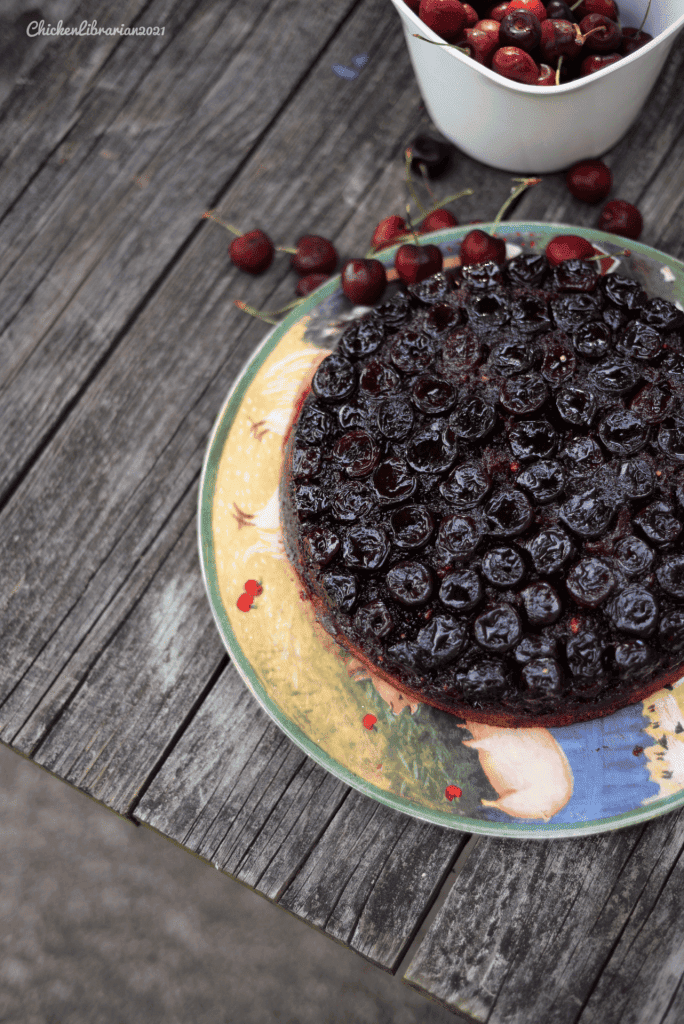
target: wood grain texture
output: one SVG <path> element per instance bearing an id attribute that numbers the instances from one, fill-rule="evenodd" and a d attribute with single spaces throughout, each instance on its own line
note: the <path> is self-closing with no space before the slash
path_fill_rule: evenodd
<path id="1" fill-rule="evenodd" d="M 257 890 L 387 970 L 397 965 L 467 837 L 402 816 L 355 792 L 307 758 L 272 723 L 250 695 L 232 665 L 225 670 L 136 807 L 134 816 Z"/>
<path id="2" fill-rule="evenodd" d="M 474 850 L 405 976 L 406 981 L 474 1019 L 492 1024 L 589 1024 L 623 1022 L 634 1024 L 663 1024 L 684 970 L 684 891 L 682 887 L 684 814 L 678 812 L 639 826 L 604 835 L 542 843 L 486 839 Z"/>

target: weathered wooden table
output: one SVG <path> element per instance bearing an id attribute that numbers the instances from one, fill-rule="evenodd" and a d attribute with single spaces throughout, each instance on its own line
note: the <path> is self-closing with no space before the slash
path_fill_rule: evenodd
<path id="1" fill-rule="evenodd" d="M 677 1024 L 684 1016 L 684 813 L 674 813 L 637 827 L 589 838 L 536 842 L 475 838 L 410 819 L 361 796 L 311 762 L 280 733 L 247 691 L 223 650 L 201 582 L 196 541 L 196 490 L 209 430 L 236 374 L 266 328 L 235 309 L 233 298 L 274 309 L 292 298 L 293 279 L 284 256 L 264 277 L 250 279 L 229 265 L 226 234 L 200 216 L 213 206 L 246 228 L 261 225 L 284 245 L 310 230 L 330 237 L 345 257 L 363 253 L 376 220 L 404 209 L 402 150 L 418 130 L 431 127 L 415 86 L 398 20 L 389 0 L 336 0 L 315 6 L 289 0 L 127 0 L 117 5 L 116 24 L 164 27 L 164 35 L 29 38 L 6 23 L 0 117 L 1 434 L 0 481 L 0 736 L 3 742 L 112 809 L 157 830 L 467 1018 L 494 1024 Z M 684 42 L 681 38 L 638 124 L 606 158 L 614 174 L 613 194 L 638 204 L 646 219 L 642 241 L 684 257 Z M 510 177 L 459 156 L 439 189 L 476 188 L 457 210 L 461 221 L 490 218 L 510 188 Z M 594 225 L 597 210 L 573 200 L 557 173 L 521 199 L 515 218 Z M 66 25 L 114 23 L 107 0 L 57 6 Z"/>

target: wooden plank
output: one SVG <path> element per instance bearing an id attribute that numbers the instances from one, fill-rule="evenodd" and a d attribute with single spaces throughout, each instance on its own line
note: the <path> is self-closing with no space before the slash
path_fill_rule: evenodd
<path id="1" fill-rule="evenodd" d="M 244 358 L 263 333 L 263 326 L 235 311 L 230 300 L 237 292 L 258 306 L 293 286 L 283 259 L 266 278 L 253 281 L 227 267 L 223 231 L 207 222 L 128 332 L 64 426 L 0 515 L 0 531 L 7 541 L 0 554 L 4 578 L 11 581 L 3 609 L 4 627 L 0 642 L 0 726 L 4 738 L 26 752 L 33 752 L 109 636 L 113 635 L 139 593 L 131 570 L 153 572 L 157 538 L 163 533 L 163 545 L 175 540 L 169 517 L 197 477 L 209 427 Z M 362 42 L 378 47 L 379 57 L 371 79 L 372 91 L 352 101 L 326 63 L 337 55 L 330 52 L 245 169 L 255 209 L 270 209 L 285 239 L 298 236 L 314 195 L 329 205 L 326 215 L 333 239 L 345 229 L 350 213 L 338 197 L 363 144 L 369 205 L 374 198 L 372 167 L 384 165 L 371 157 L 376 138 L 379 157 L 389 144 L 386 137 L 374 135 L 373 126 L 396 108 L 397 136 L 405 139 L 418 120 L 412 81 L 407 81 L 400 32 L 393 47 L 386 4 L 374 0 L 350 17 L 337 43 L 340 54 L 357 52 Z M 352 118 L 336 140 L 337 163 L 321 156 L 316 102 L 322 97 L 336 119 Z M 304 168 L 310 155 L 311 186 L 281 198 L 288 162 L 295 151 Z M 392 162 L 399 195 L 403 191 L 401 161 Z M 134 760 L 127 763 L 135 790 L 141 783 Z M 256 174 L 260 162 L 276 169 L 274 177 Z M 359 248 L 368 236 L 368 218 L 356 235 Z M 87 344 L 88 333 L 82 324 L 76 335 Z M 387 175 L 377 171 L 381 190 L 386 187 Z M 376 80 L 384 80 L 388 91 L 376 89 Z M 76 342 L 64 325 L 64 341 Z M 47 335 L 48 345 L 58 336 L 54 330 Z M 239 182 L 226 203 L 243 187 Z"/>
<path id="2" fill-rule="evenodd" d="M 475 848 L 405 975 L 406 981 L 450 1007 L 488 1024 L 614 1024 L 663 1024 L 684 972 L 684 889 L 682 885 L 684 834 L 684 812 L 677 812 L 644 825 L 594 837 L 539 843 L 488 839 Z"/>
<path id="3" fill-rule="evenodd" d="M 0 371 L 0 428 L 4 441 L 4 457 L 0 466 L 0 494 L 20 472 L 104 358 L 189 238 L 200 229 L 201 215 L 226 186 L 252 146 L 315 59 L 354 1 L 323 9 L 315 27 L 303 16 L 295 20 L 288 0 L 237 1 L 229 11 L 209 1 L 175 0 L 173 9 L 180 24 L 164 51 L 137 72 L 140 40 L 128 39 L 92 83 L 84 114 L 62 141 L 71 157 L 63 166 L 57 158 L 45 163 L 2 223 L 1 236 L 5 240 L 0 267 L 4 296 L 0 342 L 7 354 Z M 145 18 L 162 24 L 173 0 L 154 0 Z M 249 218 L 249 210 L 242 210 L 234 219 Z M 264 92 L 263 81 L 270 77 L 272 88 Z"/>
<path id="4" fill-rule="evenodd" d="M 409 819 L 351 790 L 300 752 L 268 718 L 249 693 L 233 667 L 227 667 L 134 810 L 134 817 L 198 854 L 384 968 L 394 969 L 468 836 Z"/>

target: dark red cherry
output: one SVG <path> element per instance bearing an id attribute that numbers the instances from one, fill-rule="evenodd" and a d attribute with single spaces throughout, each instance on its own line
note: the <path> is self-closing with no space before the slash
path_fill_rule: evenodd
<path id="1" fill-rule="evenodd" d="M 329 275 L 325 273 L 312 273 L 300 278 L 295 289 L 296 294 L 301 297 L 305 297 L 329 279 Z"/>
<path id="2" fill-rule="evenodd" d="M 551 266 L 556 266 L 564 260 L 577 259 L 586 259 L 594 255 L 593 245 L 584 238 L 574 235 L 561 235 L 553 238 L 548 244 L 545 251 L 546 256 Z"/>
<path id="3" fill-rule="evenodd" d="M 338 257 L 337 252 L 331 242 L 321 236 L 315 235 L 307 235 L 300 238 L 297 242 L 296 251 L 291 258 L 291 266 L 301 277 L 313 273 L 319 273 L 330 274 L 336 269 Z"/>
<path id="4" fill-rule="evenodd" d="M 463 266 L 493 262 L 499 264 L 505 263 L 506 249 L 504 240 L 490 235 L 478 228 L 466 234 L 461 244 L 460 254 L 461 262 Z"/>
<path id="5" fill-rule="evenodd" d="M 517 10 L 523 11 L 531 13 L 541 22 L 547 18 L 547 13 L 544 4 L 539 0 L 511 0 L 508 5 L 507 14 Z"/>
<path id="6" fill-rule="evenodd" d="M 586 77 L 614 64 L 621 59 L 621 55 L 616 53 L 602 54 L 591 54 L 584 58 L 580 66 L 580 77 Z"/>
<path id="7" fill-rule="evenodd" d="M 458 221 L 450 211 L 444 208 L 440 208 L 430 212 L 421 223 L 420 228 L 420 233 L 426 233 L 437 230 L 450 227 L 454 227 L 458 225 Z"/>
<path id="8" fill-rule="evenodd" d="M 619 12 L 615 0 L 581 0 L 581 3 L 575 7 L 576 16 L 581 19 L 591 14 L 599 14 L 612 20 L 617 21 Z"/>
<path id="9" fill-rule="evenodd" d="M 496 5 L 488 12 L 487 19 L 494 20 L 500 23 L 506 15 L 510 0 L 504 0 L 504 2 L 499 3 Z"/>
<path id="10" fill-rule="evenodd" d="M 546 6 L 547 18 L 557 20 L 564 20 L 573 23 L 576 19 L 575 12 L 562 0 L 549 0 Z"/>
<path id="11" fill-rule="evenodd" d="M 532 52 L 539 44 L 541 37 L 541 25 L 539 20 L 531 11 L 523 9 L 512 9 L 509 4 L 509 10 L 500 23 L 499 42 L 502 46 L 513 47 L 518 47 L 528 53 Z"/>
<path id="12" fill-rule="evenodd" d="M 608 202 L 602 211 L 599 219 L 598 226 L 601 230 L 621 235 L 634 240 L 638 239 L 642 231 L 643 225 L 642 216 L 637 208 L 624 200 L 615 199 Z"/>
<path id="13" fill-rule="evenodd" d="M 529 53 L 519 47 L 513 46 L 505 46 L 498 49 L 494 54 L 492 60 L 492 69 L 508 79 L 526 84 L 535 84 L 539 75 L 539 67 Z"/>
<path id="14" fill-rule="evenodd" d="M 475 26 L 479 19 L 479 15 L 473 6 L 464 2 L 463 6 L 466 12 L 466 28 L 471 28 Z"/>
<path id="15" fill-rule="evenodd" d="M 375 229 L 372 239 L 372 245 L 374 249 L 381 249 L 393 244 L 396 239 L 409 231 L 405 220 L 397 216 L 390 216 L 379 222 Z"/>
<path id="16" fill-rule="evenodd" d="M 492 18 L 479 21 L 474 27 L 466 29 L 458 44 L 468 47 L 472 59 L 485 66 L 490 67 L 492 57 L 499 44 L 499 23 Z"/>
<path id="17" fill-rule="evenodd" d="M 606 198 L 612 187 L 612 175 L 610 170 L 601 160 L 587 160 L 575 164 L 566 174 L 566 182 L 570 191 L 576 198 L 589 203 L 597 203 Z"/>
<path id="18" fill-rule="evenodd" d="M 372 305 L 377 302 L 385 291 L 387 281 L 384 267 L 381 262 L 371 259 L 352 259 L 345 264 L 342 273 L 342 290 L 346 297 L 355 304 L 364 305 Z"/>
<path id="19" fill-rule="evenodd" d="M 653 37 L 648 33 L 639 30 L 635 28 L 625 27 L 622 32 L 622 43 L 620 47 L 620 51 L 623 56 L 628 56 L 651 41 Z"/>
<path id="20" fill-rule="evenodd" d="M 460 0 L 421 0 L 419 11 L 419 17 L 426 25 L 448 42 L 456 41 L 467 24 L 467 14 Z"/>
<path id="21" fill-rule="evenodd" d="M 622 34 L 620 26 L 614 21 L 600 14 L 589 14 L 580 21 L 580 30 L 584 38 L 584 47 L 592 52 L 607 53 L 616 51 L 621 44 Z"/>
<path id="22" fill-rule="evenodd" d="M 250 274 L 257 275 L 265 271 L 270 265 L 273 259 L 275 250 L 273 244 L 269 238 L 263 231 L 257 229 L 234 238 L 229 247 L 229 253 L 232 263 L 240 269 Z"/>
<path id="23" fill-rule="evenodd" d="M 541 23 L 541 37 L 539 49 L 542 61 L 556 67 L 559 57 L 570 58 L 577 56 L 582 48 L 579 28 L 575 23 L 559 19 L 548 18 Z"/>
<path id="24" fill-rule="evenodd" d="M 541 64 L 539 70 L 539 75 L 535 84 L 541 86 L 554 86 L 556 83 L 556 71 L 547 64 Z"/>
<path id="25" fill-rule="evenodd" d="M 443 262 L 442 253 L 436 245 L 426 245 L 422 246 L 408 243 L 403 245 L 398 249 L 395 259 L 395 268 L 400 279 L 407 284 L 414 284 L 424 280 L 439 272 L 442 268 Z"/>
<path id="26" fill-rule="evenodd" d="M 454 147 L 450 143 L 425 135 L 419 135 L 413 139 L 410 145 L 411 157 L 411 166 L 418 174 L 422 174 L 424 170 L 428 177 L 435 178 L 441 175 L 448 167 Z"/>
<path id="27" fill-rule="evenodd" d="M 409 9 L 415 13 L 419 13 L 418 12 L 420 5 L 420 0 L 404 0 Z"/>

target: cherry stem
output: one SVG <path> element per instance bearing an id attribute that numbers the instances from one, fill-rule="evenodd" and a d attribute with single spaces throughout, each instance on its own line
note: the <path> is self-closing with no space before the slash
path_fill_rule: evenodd
<path id="1" fill-rule="evenodd" d="M 399 244 L 410 240 L 415 236 L 410 233 L 404 233 L 395 236 L 389 241 L 378 246 L 374 246 L 365 254 L 364 259 L 373 258 L 378 253 Z"/>
<path id="2" fill-rule="evenodd" d="M 410 208 L 410 204 L 408 202 L 406 205 L 406 210 L 407 220 L 410 232 L 416 246 L 420 245 L 419 240 L 414 228 L 411 216 Z"/>
<path id="3" fill-rule="evenodd" d="M 494 236 L 504 214 L 510 206 L 527 188 L 540 183 L 542 178 L 513 178 L 512 180 L 518 183 L 511 191 L 509 196 L 498 211 L 491 230 L 491 235 Z"/>
<path id="4" fill-rule="evenodd" d="M 651 4 L 651 0 L 648 0 L 648 3 L 644 17 L 638 30 L 637 29 L 637 34 L 642 31 L 646 20 L 650 11 Z"/>
<path id="5" fill-rule="evenodd" d="M 416 33 L 412 33 L 414 37 L 434 45 L 443 46 L 458 50 L 467 56 L 470 56 L 470 52 L 468 48 L 465 48 L 452 43 L 432 41 Z"/>
<path id="6" fill-rule="evenodd" d="M 555 83 L 558 87 L 560 84 L 560 75 L 561 67 L 563 59 L 563 55 L 560 55 L 558 61 L 555 78 Z"/>
<path id="7" fill-rule="evenodd" d="M 426 212 L 426 216 L 448 204 L 466 196 L 474 194 L 472 189 L 465 189 L 458 193 L 443 198 Z"/>
<path id="8" fill-rule="evenodd" d="M 606 259 L 612 259 L 619 256 L 631 256 L 631 250 L 627 249 L 623 249 L 613 253 L 598 253 L 594 256 L 583 259 L 584 262 L 600 261 Z"/>
<path id="9" fill-rule="evenodd" d="M 580 6 L 583 2 L 583 0 L 575 0 L 577 1 L 568 8 L 572 11 L 573 11 Z"/>
<path id="10" fill-rule="evenodd" d="M 434 200 L 434 195 L 430 187 L 428 179 L 428 175 L 426 166 L 423 162 L 419 162 L 418 166 L 423 180 L 423 183 L 430 198 Z"/>
<path id="11" fill-rule="evenodd" d="M 278 320 L 273 318 L 280 316 L 301 304 L 304 299 L 300 298 L 287 304 L 279 310 L 271 311 L 260 311 L 241 300 L 233 300 L 236 307 L 242 311 L 252 316 L 274 325 L 278 323 Z"/>
<path id="12" fill-rule="evenodd" d="M 243 232 L 229 223 L 222 220 L 217 214 L 215 210 L 209 210 L 202 214 L 202 219 L 209 219 L 215 222 L 230 232 L 238 236 L 242 236 Z"/>
<path id="13" fill-rule="evenodd" d="M 296 248 L 286 247 L 276 247 L 276 251 L 293 254 L 296 254 L 297 250 Z"/>

